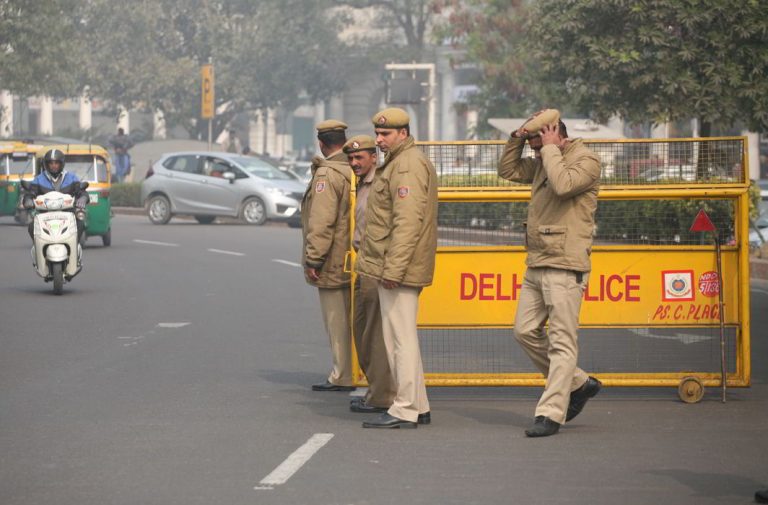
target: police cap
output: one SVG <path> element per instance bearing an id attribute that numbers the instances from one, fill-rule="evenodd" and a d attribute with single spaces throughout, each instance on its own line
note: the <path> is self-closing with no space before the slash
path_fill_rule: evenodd
<path id="1" fill-rule="evenodd" d="M 526 122 L 523 126 L 528 132 L 528 136 L 536 136 L 540 134 L 540 130 L 546 125 L 558 124 L 560 120 L 560 112 L 556 109 L 544 109 L 538 115 Z"/>
<path id="2" fill-rule="evenodd" d="M 398 108 L 388 108 L 378 112 L 372 119 L 373 126 L 379 128 L 392 129 L 403 128 L 409 125 L 410 119 L 408 114 L 405 110 Z"/>
<path id="3" fill-rule="evenodd" d="M 349 127 L 345 123 L 334 119 L 330 119 L 318 123 L 315 127 L 318 133 L 319 134 L 331 131 L 344 131 Z"/>
<path id="4" fill-rule="evenodd" d="M 343 153 L 348 154 L 355 152 L 366 150 L 376 150 L 375 140 L 373 137 L 366 135 L 358 135 L 351 138 L 347 141 L 343 147 Z"/>

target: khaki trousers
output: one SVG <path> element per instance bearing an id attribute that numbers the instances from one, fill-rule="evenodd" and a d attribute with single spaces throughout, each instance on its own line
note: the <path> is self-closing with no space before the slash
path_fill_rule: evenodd
<path id="1" fill-rule="evenodd" d="M 327 379 L 330 383 L 341 386 L 353 386 L 351 359 L 351 341 L 349 315 L 350 311 L 350 291 L 348 287 L 341 288 L 318 288 L 322 314 L 327 333 L 329 337 L 333 361 L 333 368 Z"/>
<path id="2" fill-rule="evenodd" d="M 390 368 L 392 371 L 396 387 L 396 395 L 387 413 L 397 418 L 417 423 L 418 415 L 430 411 L 426 390 L 417 332 L 417 319 L 419 288 L 401 287 L 386 289 L 379 284 L 378 289 L 381 308 L 383 334 Z"/>
<path id="3" fill-rule="evenodd" d="M 359 276 L 355 285 L 354 298 L 354 339 L 360 367 L 365 374 L 369 385 L 368 390 L 364 398 L 365 403 L 372 406 L 389 408 L 394 400 L 396 389 L 393 377 L 391 373 L 384 341 L 381 312 L 378 291 L 378 281 L 364 276 Z"/>
<path id="4" fill-rule="evenodd" d="M 579 388 L 586 382 L 588 375 L 577 366 L 578 352 L 577 334 L 579 314 L 583 293 L 587 284 L 588 273 L 584 273 L 581 283 L 577 282 L 577 274 L 571 271 L 549 268 L 529 268 L 526 272 L 515 319 L 515 336 L 534 364 L 546 378 L 545 389 L 536 408 L 535 416 L 545 416 L 560 424 L 564 424 L 571 392 Z M 547 320 L 550 327 L 545 331 Z"/>

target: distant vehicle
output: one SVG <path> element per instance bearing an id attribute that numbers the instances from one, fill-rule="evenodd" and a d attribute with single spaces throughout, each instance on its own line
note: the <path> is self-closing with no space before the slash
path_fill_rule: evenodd
<path id="1" fill-rule="evenodd" d="M 754 222 L 754 227 L 750 227 L 748 238 L 749 246 L 751 248 L 756 248 L 761 247 L 766 240 L 768 240 L 768 211 L 764 210 Z"/>
<path id="2" fill-rule="evenodd" d="M 284 221 L 293 227 L 300 227 L 300 204 L 305 190 L 305 186 L 275 166 L 262 159 L 233 153 L 211 152 L 177 152 L 163 155 L 150 169 L 141 185 L 141 196 L 151 222 L 155 224 L 165 224 L 175 215 L 192 215 L 201 224 L 212 223 L 217 216 L 236 217 L 249 224 L 262 225 L 268 220 Z"/>
<path id="3" fill-rule="evenodd" d="M 287 170 L 291 173 L 296 176 L 296 178 L 306 186 L 310 181 L 312 176 L 311 171 L 311 162 L 307 161 L 297 161 Z"/>

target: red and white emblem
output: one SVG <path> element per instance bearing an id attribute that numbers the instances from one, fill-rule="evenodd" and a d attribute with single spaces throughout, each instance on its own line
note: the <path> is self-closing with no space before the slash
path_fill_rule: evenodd
<path id="1" fill-rule="evenodd" d="M 380 118 L 378 120 L 378 124 L 382 125 L 386 123 L 387 120 L 385 116 L 380 116 Z"/>
<path id="2" fill-rule="evenodd" d="M 326 186 L 326 182 L 324 181 L 319 181 L 316 183 L 316 187 L 315 189 L 317 193 L 320 193 L 324 191 Z"/>
<path id="3" fill-rule="evenodd" d="M 360 145 L 357 141 L 353 141 L 351 145 L 351 146 L 353 149 L 357 149 L 361 146 Z"/>
<path id="4" fill-rule="evenodd" d="M 720 290 L 720 284 L 718 280 L 718 276 L 716 271 L 708 271 L 700 275 L 698 283 L 701 294 L 708 297 L 713 297 L 718 295 Z"/>
<path id="5" fill-rule="evenodd" d="M 404 198 L 408 196 L 409 192 L 409 187 L 407 186 L 401 186 L 399 187 L 398 188 L 398 195 L 400 198 Z"/>

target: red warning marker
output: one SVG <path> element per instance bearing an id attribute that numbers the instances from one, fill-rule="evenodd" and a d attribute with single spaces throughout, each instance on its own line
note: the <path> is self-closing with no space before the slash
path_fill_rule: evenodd
<path id="1" fill-rule="evenodd" d="M 696 232 L 714 231 L 717 229 L 704 210 L 700 210 L 697 215 L 689 231 Z"/>

